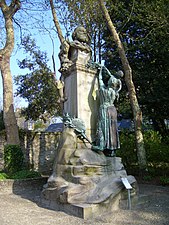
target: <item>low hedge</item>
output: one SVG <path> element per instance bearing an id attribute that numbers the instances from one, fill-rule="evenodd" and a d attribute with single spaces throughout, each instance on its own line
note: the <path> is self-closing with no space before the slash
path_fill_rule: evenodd
<path id="1" fill-rule="evenodd" d="M 20 170 L 22 171 L 18 171 L 12 174 L 5 173 L 4 171 L 0 171 L 0 180 L 11 179 L 21 179 L 36 178 L 41 177 L 41 174 L 39 172 L 31 170 Z"/>
<path id="2" fill-rule="evenodd" d="M 148 164 L 149 170 L 152 174 L 156 174 L 156 175 L 160 174 L 165 175 L 169 175 L 169 144 L 168 142 L 169 138 L 162 139 L 161 135 L 158 132 L 150 130 L 152 131 L 145 131 L 144 134 L 144 141 L 146 153 L 147 162 Z M 120 133 L 120 140 L 121 146 L 120 150 L 117 150 L 117 156 L 121 157 L 126 169 L 130 170 L 134 170 L 138 168 L 137 154 L 135 140 L 135 136 L 133 132 L 126 132 L 126 131 Z"/>
<path id="3" fill-rule="evenodd" d="M 5 172 L 9 173 L 10 174 L 14 173 L 23 169 L 24 163 L 23 165 L 24 158 L 23 153 L 20 146 L 18 145 L 5 145 L 4 150 L 4 164 Z"/>

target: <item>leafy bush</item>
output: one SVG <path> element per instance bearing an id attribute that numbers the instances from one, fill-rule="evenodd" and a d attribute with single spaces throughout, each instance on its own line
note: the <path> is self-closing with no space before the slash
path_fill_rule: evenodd
<path id="1" fill-rule="evenodd" d="M 143 180 L 146 181 L 151 181 L 152 180 L 152 176 L 150 175 L 145 175 L 147 176 L 143 176 Z"/>
<path id="2" fill-rule="evenodd" d="M 161 176 L 163 177 L 160 177 L 160 181 L 162 185 L 169 185 L 169 177 L 165 176 Z"/>
<path id="3" fill-rule="evenodd" d="M 4 172 L 1 172 L 0 170 L 0 180 L 11 179 L 23 179 L 32 178 L 41 177 L 41 174 L 39 172 L 30 170 L 22 170 L 17 172 L 16 172 L 12 174 L 8 174 Z"/>
<path id="4" fill-rule="evenodd" d="M 19 145 L 6 145 L 4 148 L 4 165 L 5 171 L 9 173 L 10 174 L 14 173 L 18 171 L 22 170 L 23 166 L 23 162 L 24 156 L 23 158 L 23 153 Z"/>
<path id="5" fill-rule="evenodd" d="M 162 137 L 158 132 L 150 130 L 151 131 L 145 131 L 144 134 L 144 140 L 146 153 L 147 161 L 148 165 L 149 175 L 153 176 L 162 175 L 169 175 L 169 146 L 168 142 L 169 138 L 167 136 L 164 140 Z M 124 165 L 127 170 L 130 171 L 134 172 L 138 171 L 138 164 L 136 148 L 135 141 L 135 136 L 133 132 L 124 132 L 124 131 L 120 133 L 120 141 L 121 145 L 120 150 L 117 150 L 117 156 L 121 157 Z"/>
<path id="6" fill-rule="evenodd" d="M 144 140 L 146 152 L 147 161 L 152 163 L 155 165 L 160 163 L 162 167 L 165 163 L 169 163 L 169 145 L 162 140 L 162 136 L 158 133 L 160 132 L 152 131 L 146 131 L 144 135 Z"/>
<path id="7" fill-rule="evenodd" d="M 41 174 L 39 172 L 35 171 L 26 170 L 23 170 L 19 171 L 15 173 L 10 176 L 11 179 L 21 179 L 32 178 L 41 177 Z"/>
<path id="8" fill-rule="evenodd" d="M 8 175 L 6 173 L 2 172 L 0 172 L 0 180 L 8 179 Z"/>
<path id="9" fill-rule="evenodd" d="M 120 150 L 117 150 L 117 156 L 121 157 L 124 164 L 126 168 L 130 168 L 132 165 L 137 164 L 137 155 L 135 141 L 135 137 L 133 133 L 131 132 L 126 132 L 124 131 L 120 133 Z"/>

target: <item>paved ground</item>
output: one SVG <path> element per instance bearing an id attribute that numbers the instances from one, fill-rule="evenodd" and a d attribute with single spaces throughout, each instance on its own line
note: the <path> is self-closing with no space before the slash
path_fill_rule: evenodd
<path id="1" fill-rule="evenodd" d="M 89 224 L 93 225 L 98 224 L 125 225 L 169 225 L 169 187 L 165 187 L 149 185 L 139 185 L 140 189 L 140 203 L 136 207 L 131 210 L 119 210 L 114 212 L 110 214 L 106 214 L 95 219 L 89 220 L 85 220 L 72 216 L 66 214 L 62 212 L 49 210 L 39 206 L 40 198 L 40 191 L 34 191 L 28 190 L 23 192 L 19 194 L 14 194 L 0 193 L 0 225 L 64 225 L 68 225 Z"/>

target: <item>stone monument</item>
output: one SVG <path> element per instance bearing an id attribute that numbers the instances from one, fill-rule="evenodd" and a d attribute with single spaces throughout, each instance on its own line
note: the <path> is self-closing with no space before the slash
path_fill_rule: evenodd
<path id="1" fill-rule="evenodd" d="M 133 176 L 128 176 L 120 158 L 115 156 L 115 152 L 119 147 L 119 140 L 117 128 L 117 113 L 114 104 L 114 100 L 118 97 L 121 86 L 120 76 L 123 73 L 119 72 L 113 76 L 105 67 L 91 61 L 91 49 L 89 45 L 90 39 L 84 27 L 77 27 L 72 35 L 73 41 L 71 42 L 66 41 L 62 44 L 59 56 L 61 61 L 61 66 L 60 70 L 62 74 L 60 82 L 60 100 L 63 105 L 64 117 L 64 129 L 61 136 L 53 168 L 53 171 L 42 191 L 43 201 L 47 206 L 54 209 L 66 211 L 67 213 L 84 218 L 88 218 L 96 216 L 102 213 L 116 209 L 120 206 L 125 195 L 125 190 L 121 178 L 127 178 L 128 182 L 133 186 L 132 196 L 136 196 L 137 189 L 136 181 Z"/>
<path id="2" fill-rule="evenodd" d="M 84 28 L 80 26 L 76 28 L 72 35 L 73 42 L 65 41 L 61 46 L 61 50 L 59 56 L 61 62 L 61 66 L 60 70 L 61 74 L 61 82 L 64 83 L 64 94 L 67 100 L 63 102 L 64 106 L 63 108 L 64 113 L 68 113 L 72 117 L 81 118 L 85 121 L 86 131 L 87 136 L 92 139 L 94 138 L 97 119 L 96 115 L 98 110 L 97 101 L 93 100 L 92 94 L 96 78 L 97 70 L 86 66 L 88 62 L 91 58 L 91 48 L 89 44 L 90 42 L 90 37 Z"/>

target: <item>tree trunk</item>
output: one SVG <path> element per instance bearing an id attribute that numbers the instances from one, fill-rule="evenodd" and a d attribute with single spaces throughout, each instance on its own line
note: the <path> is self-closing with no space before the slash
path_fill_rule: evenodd
<path id="1" fill-rule="evenodd" d="M 58 33 L 58 37 L 59 37 L 61 43 L 63 43 L 65 39 L 64 38 L 60 27 L 56 12 L 54 6 L 53 0 L 50 0 L 50 4 L 53 17 L 53 20 Z"/>
<path id="2" fill-rule="evenodd" d="M 94 57 L 93 55 L 93 61 L 96 62 L 96 35 L 97 33 L 95 29 L 94 33 L 93 42 L 93 53 Z"/>
<path id="3" fill-rule="evenodd" d="M 4 122 L 6 131 L 7 139 L 7 143 L 10 144 L 19 144 L 19 137 L 18 128 L 14 111 L 13 98 L 13 85 L 12 78 L 10 70 L 10 64 L 9 59 L 3 59 L 5 60 L 1 61 L 1 65 L 0 65 L 3 83 L 3 106 Z"/>
<path id="4" fill-rule="evenodd" d="M 99 25 L 98 39 L 98 46 L 99 60 L 100 65 L 101 63 L 102 58 L 101 49 L 101 29 Z"/>
<path id="5" fill-rule="evenodd" d="M 8 6 L 5 1 L 6 0 L 1 0 L 0 3 L 0 7 L 1 7 L 5 22 L 6 36 L 6 42 L 4 48 L 0 50 L 0 69 L 2 77 L 3 85 L 3 107 L 4 121 L 7 137 L 7 144 L 19 144 L 19 135 L 18 128 L 14 111 L 13 98 L 13 86 L 12 77 L 10 69 L 10 59 L 14 46 L 14 31 L 12 18 L 13 16 L 20 7 L 20 1 L 14 0 L 10 2 L 12 3 Z"/>
<path id="6" fill-rule="evenodd" d="M 109 29 L 118 48 L 119 56 L 120 56 L 124 71 L 125 75 L 125 81 L 129 92 L 130 102 L 131 103 L 134 120 L 135 128 L 135 132 L 136 142 L 137 152 L 139 167 L 141 171 L 146 169 L 147 165 L 146 160 L 146 156 L 142 131 L 141 126 L 142 128 L 142 113 L 138 103 L 134 84 L 132 80 L 132 70 L 130 66 L 127 58 L 125 52 L 123 45 L 115 28 L 115 27 L 112 22 L 110 16 L 106 7 L 103 0 L 99 0 L 100 6 L 106 21 Z"/>

